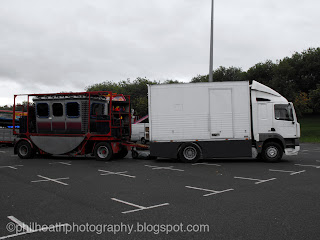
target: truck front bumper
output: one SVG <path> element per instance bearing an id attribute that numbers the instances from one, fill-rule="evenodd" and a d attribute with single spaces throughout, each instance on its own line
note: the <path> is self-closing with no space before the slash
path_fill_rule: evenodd
<path id="1" fill-rule="evenodd" d="M 300 146 L 296 146 L 293 148 L 286 148 L 285 150 L 285 154 L 289 156 L 296 155 L 297 155 L 300 150 Z"/>

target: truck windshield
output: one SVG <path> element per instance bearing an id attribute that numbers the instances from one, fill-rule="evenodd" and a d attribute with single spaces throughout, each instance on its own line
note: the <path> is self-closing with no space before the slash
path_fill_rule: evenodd
<path id="1" fill-rule="evenodd" d="M 279 120 L 292 121 L 294 120 L 293 115 L 293 110 L 291 105 L 289 104 L 276 104 L 274 105 L 275 115 L 275 119 Z"/>

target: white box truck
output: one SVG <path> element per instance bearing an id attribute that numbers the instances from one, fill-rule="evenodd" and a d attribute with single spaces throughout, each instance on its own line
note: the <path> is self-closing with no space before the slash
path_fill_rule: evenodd
<path id="1" fill-rule="evenodd" d="M 299 145 L 300 127 L 294 109 L 293 104 L 289 102 L 277 92 L 266 86 L 255 81 L 250 86 L 248 81 L 241 81 L 237 82 L 221 82 L 199 83 L 173 84 L 149 85 L 148 90 L 150 145 L 150 155 L 154 157 L 177 158 L 184 162 L 195 163 L 201 158 L 252 158 L 260 157 L 266 161 L 275 162 L 281 160 L 283 153 L 290 155 L 296 155 L 300 149 Z"/>
<path id="2" fill-rule="evenodd" d="M 149 123 L 135 123 L 131 125 L 132 132 L 131 133 L 131 141 L 135 142 L 139 141 L 143 144 L 146 144 L 149 139 Z"/>

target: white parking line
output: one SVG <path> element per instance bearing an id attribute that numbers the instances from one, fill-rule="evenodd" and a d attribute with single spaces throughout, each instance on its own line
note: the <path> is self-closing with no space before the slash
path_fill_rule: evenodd
<path id="1" fill-rule="evenodd" d="M 98 171 L 102 172 L 106 172 L 99 175 L 102 175 L 100 176 L 105 175 L 118 175 L 132 178 L 136 178 L 136 176 L 133 176 L 125 174 L 123 173 L 127 173 L 127 171 L 121 172 L 113 172 L 99 169 Z"/>
<path id="2" fill-rule="evenodd" d="M 309 167 L 320 168 L 320 165 L 308 165 L 300 164 L 296 164 L 294 165 L 305 167 Z"/>
<path id="3" fill-rule="evenodd" d="M 13 216 L 8 216 L 8 217 L 11 221 L 15 223 L 19 226 L 24 230 L 28 232 L 30 232 L 35 231 L 27 225 L 22 222 Z"/>
<path id="4" fill-rule="evenodd" d="M 148 165 L 144 165 L 151 168 L 153 169 L 151 170 L 164 170 L 162 169 L 166 170 L 181 171 L 185 171 L 181 169 L 176 169 L 172 167 L 174 166 L 164 167 L 154 166 Z"/>
<path id="5" fill-rule="evenodd" d="M 111 198 L 112 200 L 122 203 L 138 208 L 136 209 L 122 212 L 123 214 L 135 212 L 139 211 L 146 210 L 158 207 L 169 205 L 169 203 L 165 203 L 157 205 L 146 207 L 135 204 L 121 200 L 120 200 L 116 198 Z"/>
<path id="6" fill-rule="evenodd" d="M 37 175 L 38 177 L 46 179 L 44 180 L 38 180 L 32 181 L 30 182 L 35 182 L 33 183 L 38 182 L 50 181 L 54 182 L 64 185 L 68 185 L 68 184 L 57 180 L 68 179 L 69 179 L 69 177 L 65 178 L 61 178 L 53 179 L 39 175 Z"/>
<path id="7" fill-rule="evenodd" d="M 184 186 L 187 188 L 193 189 L 200 190 L 208 192 L 212 192 L 211 193 L 203 195 L 204 196 L 206 197 L 207 196 L 218 194 L 225 192 L 232 191 L 235 189 L 228 189 L 220 191 L 218 191 L 207 189 L 195 187 L 189 186 Z"/>
<path id="8" fill-rule="evenodd" d="M 53 162 L 48 164 L 61 164 L 71 166 L 70 162 L 71 164 L 71 161 L 67 162 Z"/>
<path id="9" fill-rule="evenodd" d="M 195 163 L 191 165 L 202 165 L 215 166 L 222 166 L 218 164 L 202 163 Z"/>
<path id="10" fill-rule="evenodd" d="M 71 224 L 60 224 L 48 225 L 51 227 L 46 227 L 39 229 L 34 229 L 36 230 L 31 229 L 28 225 L 22 222 L 13 216 L 8 216 L 8 218 L 19 226 L 23 228 L 23 229 L 27 231 L 21 232 L 14 234 L 9 235 L 0 237 L 0 240 L 11 238 L 23 235 L 39 232 L 47 232 L 51 230 L 56 228 L 60 228 L 65 226 L 69 226 Z"/>
<path id="11" fill-rule="evenodd" d="M 247 180 L 258 181 L 254 183 L 257 184 L 258 184 L 274 180 L 276 180 L 276 178 L 273 178 L 265 180 L 250 178 L 240 177 L 236 177 L 236 175 L 234 178 Z"/>
<path id="12" fill-rule="evenodd" d="M 290 175 L 293 175 L 302 173 L 306 171 L 306 170 L 299 171 L 297 172 L 293 171 L 281 170 L 269 169 L 269 171 L 278 172 L 290 173 Z"/>
<path id="13" fill-rule="evenodd" d="M 15 167 L 22 166 L 24 165 L 13 165 L 11 166 L 0 166 L 0 168 L 9 168 L 17 170 L 17 168 Z"/>

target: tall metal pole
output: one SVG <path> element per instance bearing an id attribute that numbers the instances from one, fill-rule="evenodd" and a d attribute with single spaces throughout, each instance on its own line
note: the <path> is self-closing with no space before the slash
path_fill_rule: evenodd
<path id="1" fill-rule="evenodd" d="M 210 56 L 209 73 L 209 82 L 213 82 L 213 72 L 212 74 L 213 70 L 213 34 L 214 18 L 214 0 L 212 0 L 211 13 L 211 21 L 210 38 Z"/>

